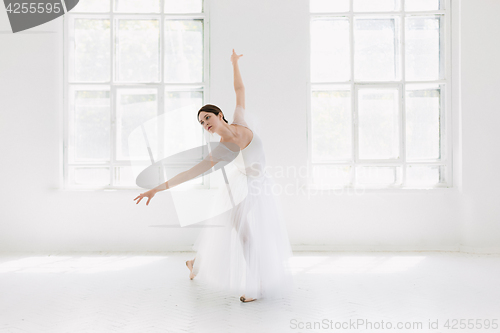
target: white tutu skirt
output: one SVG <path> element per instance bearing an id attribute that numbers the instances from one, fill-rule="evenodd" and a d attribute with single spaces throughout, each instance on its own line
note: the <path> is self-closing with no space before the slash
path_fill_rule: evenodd
<path id="1" fill-rule="evenodd" d="M 213 226 L 202 228 L 192 248 L 197 252 L 193 270 L 198 279 L 217 289 L 227 291 L 250 298 L 282 298 L 291 293 L 294 284 L 289 259 L 293 256 L 285 224 L 278 201 L 272 193 L 273 180 L 266 173 L 259 177 L 246 176 L 236 169 L 228 173 L 228 177 L 234 197 L 240 197 L 241 191 L 248 192 L 242 201 L 229 211 L 210 220 L 208 224 Z M 228 197 L 226 188 L 220 188 L 218 198 Z"/>

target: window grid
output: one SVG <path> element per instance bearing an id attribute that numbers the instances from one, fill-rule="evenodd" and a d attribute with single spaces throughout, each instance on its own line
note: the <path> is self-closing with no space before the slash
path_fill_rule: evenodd
<path id="1" fill-rule="evenodd" d="M 64 88 L 63 141 L 63 183 L 65 188 L 78 189 L 138 189 L 138 186 L 122 185 L 117 185 L 116 169 L 120 167 L 132 166 L 128 161 L 118 160 L 116 154 L 118 145 L 117 138 L 116 118 L 117 114 L 117 90 L 123 88 L 153 88 L 157 90 L 157 116 L 164 114 L 165 103 L 164 98 L 166 88 L 170 87 L 169 91 L 201 91 L 203 95 L 203 101 L 209 99 L 210 92 L 208 84 L 209 72 L 209 10 L 208 1 L 204 0 L 202 4 L 202 13 L 182 13 L 176 14 L 164 13 L 164 0 L 160 0 L 160 13 L 133 13 L 129 12 L 117 13 L 114 4 L 116 0 L 108 0 L 110 4 L 110 12 L 69 12 L 63 17 L 64 23 Z M 69 158 L 69 136 L 68 123 L 70 108 L 69 92 L 74 87 L 85 90 L 85 86 L 94 87 L 100 87 L 104 91 L 109 89 L 110 95 L 110 161 L 81 161 L 70 163 Z M 116 45 L 117 33 L 115 26 L 119 19 L 154 19 L 159 20 L 159 82 L 116 82 Z M 95 19 L 109 19 L 110 23 L 110 82 L 75 81 L 69 82 L 69 59 L 71 55 L 69 51 L 71 31 L 74 31 L 74 21 L 79 18 Z M 203 82 L 195 83 L 165 83 L 164 70 L 164 24 L 166 19 L 190 19 L 203 21 Z M 85 185 L 69 185 L 69 167 L 109 167 L 109 185 L 105 186 Z M 210 185 L 210 177 L 203 176 L 202 185 L 190 185 L 183 184 L 183 188 L 200 188 L 207 189 Z M 194 161 L 177 162 L 176 165 L 182 166 Z M 163 144 L 161 144 L 158 153 L 163 157 Z M 145 162 L 144 167 L 150 165 Z"/>
<path id="2" fill-rule="evenodd" d="M 308 87 L 308 104 L 311 110 L 308 114 L 308 133 L 312 133 L 312 111 L 311 97 L 313 92 L 325 87 L 331 91 L 336 86 L 340 87 L 350 85 L 351 106 L 352 160 L 318 161 L 313 161 L 312 150 L 313 135 L 308 135 L 308 169 L 312 170 L 315 165 L 340 166 L 350 166 L 350 183 L 346 185 L 323 185 L 315 182 L 310 174 L 307 183 L 309 188 L 333 189 L 338 188 L 357 188 L 361 186 L 356 183 L 356 166 L 390 166 L 401 167 L 402 171 L 401 185 L 372 186 L 371 188 L 386 189 L 396 188 L 411 189 L 415 187 L 406 186 L 407 170 L 407 165 L 438 165 L 441 169 L 439 183 L 430 188 L 437 188 L 452 187 L 451 144 L 447 144 L 451 139 L 451 135 L 447 129 L 451 129 L 451 121 L 447 119 L 451 111 L 448 106 L 451 105 L 451 35 L 450 30 L 451 0 L 440 0 L 445 9 L 424 11 L 417 11 L 405 12 L 405 0 L 401 0 L 399 11 L 387 12 L 353 12 L 353 6 L 354 0 L 349 0 L 349 12 L 310 13 L 311 21 L 316 18 L 349 18 L 350 76 L 350 81 L 328 82 L 309 82 Z M 378 159 L 372 160 L 359 158 L 358 103 L 358 90 L 368 86 L 385 87 L 397 87 L 399 91 L 399 144 L 400 160 Z M 384 17 L 382 16 L 400 17 L 399 34 L 395 34 L 395 38 L 399 38 L 400 42 L 395 46 L 399 48 L 399 61 L 398 66 L 400 80 L 388 81 L 373 81 L 355 80 L 354 51 L 354 17 Z M 438 84 L 440 91 L 440 133 L 439 137 L 440 157 L 434 161 L 427 161 L 423 160 L 410 162 L 406 160 L 406 86 L 410 84 Z M 435 15 L 440 17 L 440 78 L 436 80 L 406 81 L 406 54 L 405 43 L 406 18 L 423 16 Z M 370 186 L 362 186 L 362 188 L 370 188 Z M 394 61 L 398 61 L 397 56 Z"/>

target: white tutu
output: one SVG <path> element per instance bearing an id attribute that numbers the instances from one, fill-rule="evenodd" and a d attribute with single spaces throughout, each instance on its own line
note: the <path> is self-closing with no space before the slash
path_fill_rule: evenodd
<path id="1" fill-rule="evenodd" d="M 197 252 L 193 270 L 197 278 L 218 289 L 227 291 L 250 298 L 267 298 L 286 297 L 293 289 L 293 279 L 289 263 L 292 252 L 279 202 L 272 193 L 273 180 L 265 170 L 265 158 L 261 140 L 255 132 L 249 145 L 241 151 L 244 164 L 228 172 L 227 176 L 234 198 L 245 198 L 229 211 L 210 220 L 213 227 L 202 228 L 193 248 Z M 220 188 L 218 199 L 227 201 L 227 188 Z"/>

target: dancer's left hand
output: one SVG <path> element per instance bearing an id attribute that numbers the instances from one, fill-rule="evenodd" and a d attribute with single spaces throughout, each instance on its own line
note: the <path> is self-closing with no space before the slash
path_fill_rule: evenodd
<path id="1" fill-rule="evenodd" d="M 153 198 L 157 191 L 155 190 L 157 189 L 152 189 L 146 192 L 142 193 L 134 199 L 134 201 L 138 199 L 140 199 L 135 203 L 137 204 L 145 197 L 149 198 L 148 199 L 148 201 L 146 203 L 147 206 L 152 198 Z"/>

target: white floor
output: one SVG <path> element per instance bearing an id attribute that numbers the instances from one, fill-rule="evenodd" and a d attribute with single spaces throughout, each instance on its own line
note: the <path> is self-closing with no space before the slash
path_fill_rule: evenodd
<path id="1" fill-rule="evenodd" d="M 62 254 L 42 255 L 0 254 L 0 332 L 72 332 L 302 332 L 500 332 L 500 256 L 425 252 L 407 253 L 328 253 L 324 252 L 296 253 L 293 259 L 295 290 L 289 298 L 276 301 L 259 300 L 248 303 L 240 302 L 238 296 L 211 291 L 198 280 L 189 280 L 185 260 L 192 259 L 195 253 L 178 252 L 151 255 L 137 254 L 66 255 Z M 436 328 L 429 328 L 429 322 L 437 323 Z M 398 324 L 413 327 L 397 329 Z"/>

